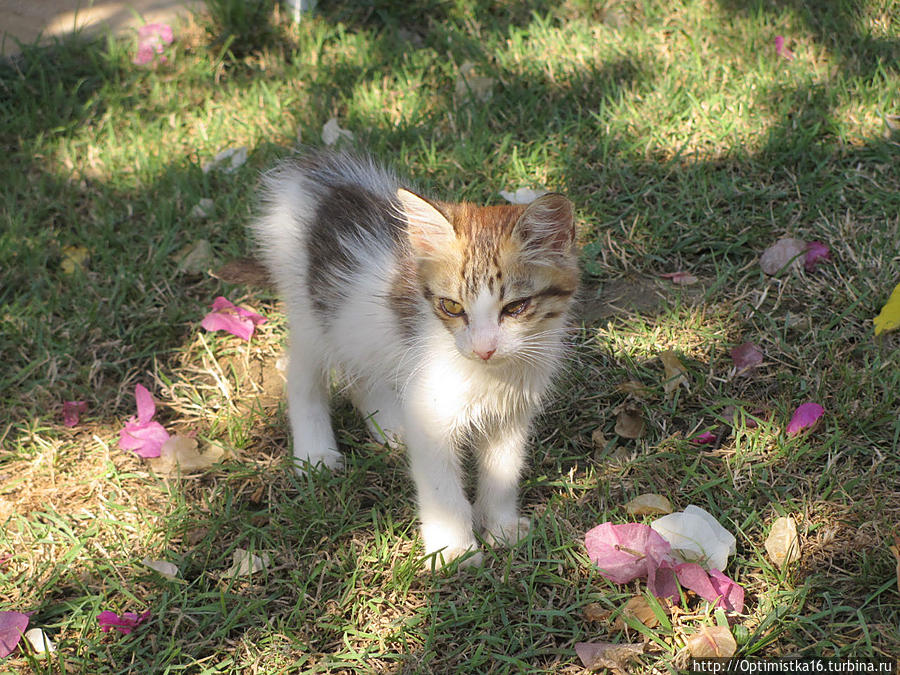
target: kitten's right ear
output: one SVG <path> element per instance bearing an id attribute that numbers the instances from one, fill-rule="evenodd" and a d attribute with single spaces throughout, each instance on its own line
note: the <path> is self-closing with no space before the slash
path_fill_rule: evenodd
<path id="1" fill-rule="evenodd" d="M 453 226 L 437 208 L 425 199 L 405 189 L 401 188 L 395 193 L 407 222 L 407 235 L 414 252 L 418 255 L 428 258 L 455 237 Z"/>

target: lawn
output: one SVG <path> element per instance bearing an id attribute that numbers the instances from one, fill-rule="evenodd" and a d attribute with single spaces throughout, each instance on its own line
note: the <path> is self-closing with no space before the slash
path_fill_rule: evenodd
<path id="1" fill-rule="evenodd" d="M 213 19 L 177 26 L 164 63 L 135 65 L 135 40 L 69 40 L 0 64 L 0 555 L 0 611 L 25 612 L 58 646 L 52 657 L 40 659 L 20 648 L 0 663 L 0 673 L 306 673 L 580 673 L 577 642 L 644 643 L 631 671 L 678 672 L 691 662 L 687 641 L 706 626 L 727 625 L 745 656 L 875 656 L 900 654 L 898 564 L 890 550 L 900 523 L 900 333 L 874 334 L 872 321 L 900 280 L 900 28 L 893 0 L 562 2 L 463 0 L 327 3 L 299 23 L 235 0 L 214 0 Z M 481 568 L 432 573 L 421 557 L 412 490 L 402 454 L 374 443 L 338 390 L 334 415 L 347 466 L 340 474 L 294 475 L 280 376 L 287 324 L 271 290 L 219 280 L 205 272 L 251 252 L 245 226 L 253 211 L 259 174 L 298 142 L 317 147 L 331 117 L 366 149 L 439 197 L 500 204 L 498 191 L 529 187 L 564 191 L 576 205 L 584 283 L 568 366 L 535 429 L 521 496 L 532 534 L 512 550 L 488 550 Z M 691 593 L 658 627 L 615 620 L 646 584 L 608 582 L 588 559 L 583 535 L 596 524 L 653 520 L 628 515 L 624 504 L 641 493 L 661 493 L 679 510 L 693 503 L 711 512 L 738 540 L 726 573 L 747 590 L 743 612 L 722 612 Z M 225 451 L 228 459 L 204 471 L 168 476 L 118 444 L 119 432 L 134 412 L 137 383 L 154 393 L 157 419 L 172 434 L 195 434 L 201 447 Z M 784 236 L 825 243 L 831 259 L 770 276 L 760 270 L 760 254 Z M 199 327 L 214 298 L 221 295 L 268 317 L 249 341 Z M 763 544 L 780 516 L 793 517 L 800 536 L 800 559 L 779 569 Z M 131 634 L 102 633 L 96 617 L 105 611 L 151 613 Z M 795 408 L 808 401 L 825 408 L 817 427 L 793 436 L 784 431 Z M 747 373 L 735 374 L 730 350 L 746 341 L 759 346 L 765 360 Z M 668 387 L 660 355 L 670 349 L 684 366 L 687 386 Z M 269 562 L 250 576 L 227 574 L 238 549 Z M 241 166 L 202 169 L 219 152 L 239 146 L 249 151 Z M 615 433 L 623 408 L 645 423 L 636 440 Z M 63 401 L 87 402 L 77 426 L 63 425 Z M 179 261 L 203 239 L 212 249 L 196 269 Z M 174 563 L 178 576 L 170 580 L 144 565 L 144 559 Z M 660 275 L 681 270 L 698 280 L 685 286 Z"/>

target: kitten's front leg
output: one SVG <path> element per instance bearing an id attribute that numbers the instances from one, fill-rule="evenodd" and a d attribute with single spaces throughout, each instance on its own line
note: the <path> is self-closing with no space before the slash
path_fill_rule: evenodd
<path id="1" fill-rule="evenodd" d="M 413 410 L 406 420 L 406 439 L 412 477 L 416 485 L 419 513 L 422 523 L 422 534 L 427 555 L 436 554 L 436 567 L 440 567 L 454 559 L 478 548 L 473 531 L 472 508 L 464 492 L 458 454 L 447 433 L 440 433 L 442 426 Z M 465 560 L 462 565 L 479 565 L 483 555 L 479 552 Z"/>
<path id="2" fill-rule="evenodd" d="M 478 478 L 475 508 L 475 519 L 483 530 L 486 541 L 493 545 L 512 545 L 525 536 L 530 528 L 528 519 L 519 517 L 517 505 L 519 477 L 525 460 L 529 421 L 525 419 L 499 427 L 484 435 L 475 448 L 478 465 Z"/>

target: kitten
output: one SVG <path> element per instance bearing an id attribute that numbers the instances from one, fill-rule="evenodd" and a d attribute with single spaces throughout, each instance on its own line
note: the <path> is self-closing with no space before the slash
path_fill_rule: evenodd
<path id="1" fill-rule="evenodd" d="M 262 215 L 251 225 L 265 264 L 286 304 L 291 333 L 287 390 L 295 457 L 301 470 L 318 464 L 337 469 L 342 461 L 329 418 L 329 372 L 335 368 L 346 380 L 354 403 L 379 441 L 405 444 L 416 489 L 425 548 L 441 564 L 478 548 L 472 527 L 480 529 L 488 543 L 513 543 L 527 532 L 527 521 L 517 516 L 517 495 L 529 426 L 563 358 L 567 319 L 578 280 L 572 203 L 559 194 L 546 194 L 527 206 L 480 206 L 427 199 L 404 187 L 395 175 L 367 158 L 344 153 L 323 152 L 284 161 L 265 176 Z M 462 453 L 471 449 L 479 471 L 474 506 L 467 499 L 461 472 Z M 464 562 L 478 564 L 482 555 L 476 552 Z"/>

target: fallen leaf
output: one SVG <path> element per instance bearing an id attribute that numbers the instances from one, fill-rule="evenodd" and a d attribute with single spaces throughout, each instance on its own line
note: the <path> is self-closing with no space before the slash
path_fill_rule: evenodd
<path id="1" fill-rule="evenodd" d="M 13 611 L 0 611 L 0 658 L 4 658 L 10 654 L 16 647 L 21 639 L 26 629 L 29 622 L 29 617 L 25 614 Z"/>
<path id="2" fill-rule="evenodd" d="M 900 283 L 894 289 L 886 304 L 882 308 L 879 314 L 874 320 L 874 333 L 877 336 L 883 332 L 893 331 L 900 327 Z"/>
<path id="3" fill-rule="evenodd" d="M 209 198 L 201 198 L 197 204 L 191 209 L 190 216 L 195 219 L 204 219 L 209 217 L 214 212 L 215 204 L 213 200 Z"/>
<path id="4" fill-rule="evenodd" d="M 746 342 L 730 350 L 730 354 L 737 374 L 741 374 L 750 369 L 757 367 L 763 362 L 764 356 L 760 349 L 753 342 Z"/>
<path id="5" fill-rule="evenodd" d="M 585 620 L 592 623 L 597 623 L 606 622 L 610 617 L 612 613 L 612 610 L 606 608 L 602 605 L 598 603 L 590 603 L 583 608 L 582 613 Z"/>
<path id="6" fill-rule="evenodd" d="M 121 448 L 132 450 L 138 455 L 145 458 L 159 456 L 162 445 L 169 439 L 169 435 L 161 424 L 152 420 L 155 413 L 155 404 L 149 391 L 139 383 L 135 388 L 135 396 L 138 415 L 129 419 L 124 428 L 120 432 L 119 444 Z"/>
<path id="7" fill-rule="evenodd" d="M 248 149 L 244 146 L 229 148 L 220 152 L 211 159 L 202 165 L 202 172 L 206 174 L 215 169 L 220 169 L 226 173 L 233 173 L 247 161 L 248 155 Z"/>
<path id="8" fill-rule="evenodd" d="M 649 628 L 653 628 L 659 625 L 659 619 L 645 597 L 643 596 L 634 596 L 627 601 L 623 607 L 620 615 L 616 620 L 613 627 L 617 630 L 624 630 L 629 627 L 622 617 L 631 618 L 636 620 Z"/>
<path id="9" fill-rule="evenodd" d="M 813 271 L 819 262 L 831 259 L 829 247 L 819 241 L 813 241 L 808 243 L 804 259 L 804 268 L 809 272 Z"/>
<path id="10" fill-rule="evenodd" d="M 83 270 L 87 261 L 90 256 L 89 250 L 83 246 L 72 245 L 63 247 L 62 252 L 63 258 L 60 264 L 60 268 L 62 272 L 68 275 L 72 275 L 77 271 Z"/>
<path id="11" fill-rule="evenodd" d="M 24 633 L 24 637 L 29 643 L 35 655 L 39 656 L 56 652 L 56 646 L 44 633 L 42 629 L 38 628 L 32 628 Z"/>
<path id="12" fill-rule="evenodd" d="M 646 426 L 639 410 L 628 408 L 624 408 L 618 413 L 614 430 L 616 434 L 625 438 L 634 439 L 638 439 L 644 436 Z"/>
<path id="13" fill-rule="evenodd" d="M 660 277 L 670 280 L 673 284 L 682 285 L 691 285 L 698 282 L 698 278 L 690 273 L 682 271 L 675 271 L 677 272 L 665 273 L 660 274 Z"/>
<path id="14" fill-rule="evenodd" d="M 548 192 L 546 189 L 534 189 L 522 187 L 513 192 L 500 191 L 499 195 L 512 204 L 518 204 L 520 205 L 529 204 Z"/>
<path id="15" fill-rule="evenodd" d="M 796 561 L 800 559 L 800 547 L 796 524 L 792 517 L 779 517 L 773 524 L 769 534 L 764 544 L 769 557 L 779 568 Z"/>
<path id="16" fill-rule="evenodd" d="M 205 273 L 213 264 L 213 254 L 211 245 L 209 241 L 205 239 L 199 239 L 191 243 L 187 244 L 178 251 L 173 257 L 177 264 L 177 272 L 181 274 L 198 275 Z"/>
<path id="17" fill-rule="evenodd" d="M 180 473 L 188 473 L 207 469 L 226 458 L 229 453 L 221 446 L 217 444 L 209 444 L 202 453 L 198 451 L 198 441 L 190 436 L 176 435 L 170 438 L 162 445 L 159 456 L 148 461 L 154 472 L 163 475 L 174 475 Z"/>
<path id="18" fill-rule="evenodd" d="M 64 401 L 62 410 L 64 426 L 73 427 L 79 424 L 80 418 L 80 414 L 86 412 L 87 408 L 87 404 L 86 401 Z"/>
<path id="19" fill-rule="evenodd" d="M 787 435 L 792 436 L 798 434 L 802 431 L 813 428 L 817 424 L 824 413 L 823 406 L 813 402 L 808 402 L 799 406 L 795 411 L 786 429 Z"/>
<path id="20" fill-rule="evenodd" d="M 896 560 L 896 574 L 897 580 L 898 592 L 900 592 L 900 535 L 896 534 L 894 536 L 894 544 L 889 547 Z"/>
<path id="21" fill-rule="evenodd" d="M 802 263 L 801 257 L 805 254 L 808 245 L 803 240 L 795 238 L 782 238 L 765 250 L 760 259 L 760 264 L 764 273 L 768 275 L 775 275 L 790 265 L 792 270 L 798 269 Z"/>
<path id="22" fill-rule="evenodd" d="M 487 102 L 492 98 L 493 88 L 496 82 L 493 78 L 481 76 L 473 63 L 467 61 L 459 67 L 458 75 L 455 86 L 455 92 L 457 96 L 461 98 L 469 96 L 480 102 Z"/>
<path id="23" fill-rule="evenodd" d="M 102 612 L 97 616 L 97 620 L 103 632 L 108 632 L 113 629 L 124 635 L 129 634 L 138 626 L 145 622 L 150 618 L 151 614 L 150 609 L 138 615 L 133 612 L 125 612 L 121 616 L 111 611 L 107 610 Z"/>
<path id="24" fill-rule="evenodd" d="M 671 502 L 665 497 L 661 495 L 653 493 L 646 493 L 638 496 L 626 503 L 625 508 L 627 513 L 631 516 L 640 516 L 667 514 L 672 513 L 673 509 Z"/>
<path id="25" fill-rule="evenodd" d="M 627 664 L 635 659 L 644 652 L 644 644 L 586 643 L 580 642 L 575 644 L 575 651 L 585 668 L 592 670 L 597 670 L 605 668 L 620 672 L 628 672 Z"/>
<path id="26" fill-rule="evenodd" d="M 243 549 L 236 549 L 233 553 L 233 562 L 230 568 L 224 572 L 222 576 L 226 578 L 233 578 L 239 576 L 246 576 L 264 570 L 269 566 L 270 558 L 266 552 L 259 555 L 253 554 Z"/>
<path id="27" fill-rule="evenodd" d="M 673 395 L 677 388 L 682 385 L 689 390 L 689 383 L 684 366 L 672 350 L 666 350 L 659 355 L 664 367 L 665 374 L 664 389 L 668 397 Z"/>
<path id="28" fill-rule="evenodd" d="M 669 514 L 652 522 L 650 526 L 669 543 L 675 556 L 685 562 L 699 563 L 706 569 L 725 570 L 729 555 L 736 553 L 736 539 L 713 516 L 703 509 L 694 505 L 689 505 L 684 511 Z"/>
<path id="29" fill-rule="evenodd" d="M 737 644 L 729 628 L 722 626 L 702 626 L 699 631 L 690 636 L 687 640 L 687 645 L 692 657 L 699 658 L 732 657 L 737 650 Z"/>
<path id="30" fill-rule="evenodd" d="M 340 127 L 336 118 L 332 117 L 323 125 L 322 132 L 322 139 L 324 144 L 328 146 L 332 146 L 339 142 L 343 137 L 351 142 L 354 138 L 354 134 L 348 130 L 344 129 Z"/>
<path id="31" fill-rule="evenodd" d="M 633 380 L 629 380 L 619 383 L 616 387 L 616 391 L 634 396 L 641 399 L 649 398 L 653 391 L 648 387 L 640 382 Z"/>
<path id="32" fill-rule="evenodd" d="M 177 566 L 171 562 L 151 560 L 147 556 L 142 560 L 142 564 L 164 576 L 169 579 L 176 579 L 179 575 L 179 570 Z"/>
<path id="33" fill-rule="evenodd" d="M 785 38 L 779 35 L 775 37 L 774 41 L 775 45 L 776 54 L 779 56 L 788 60 L 794 60 L 794 53 L 785 46 Z"/>
<path id="34" fill-rule="evenodd" d="M 212 305 L 212 312 L 206 315 L 201 322 L 201 326 L 208 331 L 224 330 L 245 340 L 249 340 L 252 336 L 256 326 L 267 322 L 263 316 L 235 305 L 220 295 L 214 301 Z"/>

